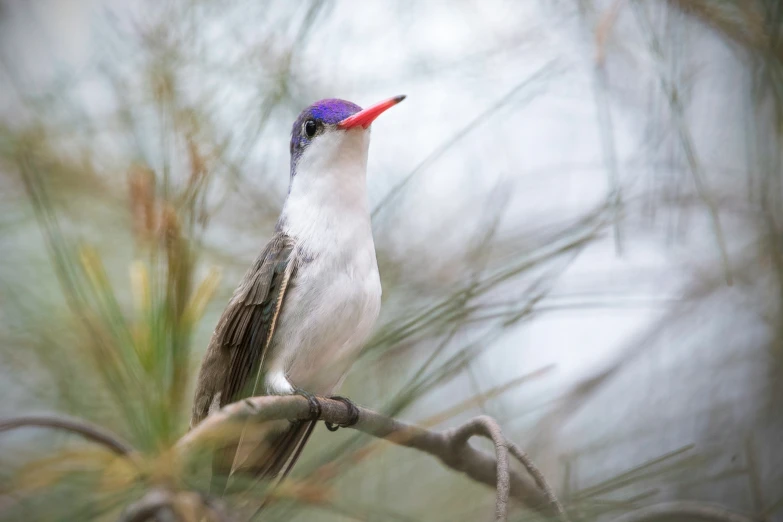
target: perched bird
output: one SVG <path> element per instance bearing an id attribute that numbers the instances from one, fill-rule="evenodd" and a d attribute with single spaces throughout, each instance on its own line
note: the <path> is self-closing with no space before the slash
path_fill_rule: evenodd
<path id="1" fill-rule="evenodd" d="M 216 452 L 212 473 L 227 477 L 231 470 L 241 470 L 259 478 L 283 477 L 290 470 L 313 429 L 320 412 L 316 396 L 328 396 L 336 392 L 370 334 L 380 310 L 381 287 L 372 232 L 366 186 L 366 173 L 371 124 L 379 115 L 405 98 L 399 95 L 365 109 L 345 100 L 329 99 L 316 102 L 301 113 L 293 125 L 290 146 L 290 179 L 288 193 L 273 236 L 237 287 L 212 336 L 199 373 L 192 412 L 191 428 L 222 406 L 249 396 L 303 394 L 310 400 L 313 420 L 297 422 L 279 421 L 237 444 Z"/>

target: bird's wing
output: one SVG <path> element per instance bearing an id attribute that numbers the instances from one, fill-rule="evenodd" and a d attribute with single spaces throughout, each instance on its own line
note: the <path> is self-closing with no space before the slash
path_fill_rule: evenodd
<path id="1" fill-rule="evenodd" d="M 260 391 L 248 386 L 254 382 L 272 340 L 287 288 L 292 278 L 296 264 L 293 241 L 287 236 L 278 233 L 270 242 L 265 252 L 248 272 L 224 314 L 223 319 L 219 325 L 219 332 L 222 348 L 230 350 L 231 358 L 228 372 L 221 391 L 220 407 Z"/>
<path id="2" fill-rule="evenodd" d="M 205 357 L 199 377 L 191 425 L 197 424 L 207 415 L 217 395 L 220 407 L 260 391 L 255 389 L 256 379 L 273 337 L 286 292 L 295 275 L 297 263 L 294 241 L 288 236 L 277 234 L 269 243 L 245 275 L 220 319 Z M 217 450 L 213 460 L 213 487 L 223 489 L 229 474 L 238 465 L 241 470 L 257 478 L 285 477 L 292 468 L 315 425 L 313 421 L 292 422 L 281 430 L 279 426 L 265 434 L 255 433 L 254 441 L 248 441 L 250 449 L 245 451 L 240 463 L 236 462 L 239 445 L 229 444 Z"/>
<path id="3" fill-rule="evenodd" d="M 223 406 L 242 398 L 252 391 L 256 376 L 271 342 L 287 288 L 295 272 L 296 263 L 293 239 L 279 232 L 270 241 L 244 276 L 219 320 L 201 367 L 197 382 L 190 427 L 196 426 L 215 406 Z"/>

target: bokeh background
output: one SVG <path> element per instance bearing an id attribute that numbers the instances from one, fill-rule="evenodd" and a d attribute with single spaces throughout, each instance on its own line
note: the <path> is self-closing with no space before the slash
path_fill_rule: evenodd
<path id="1" fill-rule="evenodd" d="M 241 276 L 270 236 L 287 190 L 289 126 L 301 109 L 320 98 L 341 97 L 365 106 L 398 93 L 409 98 L 374 124 L 367 183 L 385 299 L 376 332 L 342 390 L 360 404 L 415 422 L 451 427 L 482 412 L 491 415 L 538 463 L 575 520 L 608 520 L 645 506 L 676 500 L 711 502 L 762 520 L 783 520 L 783 180 L 780 149 L 783 118 L 783 5 L 778 0 L 272 1 L 180 1 L 5 0 L 0 12 L 0 416 L 53 411 L 83 417 L 118 433 L 149 456 L 149 473 L 141 476 L 70 435 L 37 429 L 5 433 L 0 440 L 0 517 L 9 520 L 112 520 L 158 478 L 175 474 L 181 486 L 198 490 L 204 483 L 167 460 L 167 449 L 186 430 L 194 377 L 216 320 Z M 319 427 L 292 476 L 306 485 L 315 476 L 320 490 L 281 500 L 263 514 L 273 520 L 478 520 L 493 514 L 494 491 L 446 470 L 430 457 L 387 444 L 367 449 L 370 438 L 344 429 L 332 435 Z M 513 521 L 537 516 L 516 506 Z"/>

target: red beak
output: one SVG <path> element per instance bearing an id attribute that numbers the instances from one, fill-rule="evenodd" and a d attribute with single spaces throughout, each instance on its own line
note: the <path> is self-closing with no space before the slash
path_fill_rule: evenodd
<path id="1" fill-rule="evenodd" d="M 365 129 L 370 126 L 377 117 L 388 109 L 399 103 L 405 99 L 406 95 L 400 95 L 381 102 L 364 109 L 357 113 L 337 123 L 337 127 L 346 130 L 359 126 Z"/>

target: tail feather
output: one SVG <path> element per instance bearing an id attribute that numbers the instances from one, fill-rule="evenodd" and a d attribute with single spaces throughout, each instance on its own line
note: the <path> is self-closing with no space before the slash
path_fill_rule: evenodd
<path id="1" fill-rule="evenodd" d="M 290 423 L 289 427 L 282 432 L 278 432 L 267 437 L 264 443 L 257 446 L 241 465 L 241 471 L 257 478 L 282 480 L 288 474 L 301 453 L 315 426 L 315 421 L 298 421 Z"/>
<path id="2" fill-rule="evenodd" d="M 225 492 L 229 477 L 234 475 L 270 481 L 274 480 L 276 484 L 283 480 L 290 472 L 298 459 L 316 424 L 315 420 L 291 422 L 285 429 L 271 431 L 239 460 L 238 455 L 239 446 L 233 443 L 230 447 L 218 448 L 214 453 L 212 465 L 212 480 L 209 493 L 221 495 Z"/>
<path id="3" fill-rule="evenodd" d="M 316 421 L 310 421 L 306 423 L 307 425 L 306 433 L 301 437 L 297 447 L 289 459 L 287 466 L 280 477 L 281 480 L 286 478 L 299 458 L 303 449 L 316 425 Z"/>

